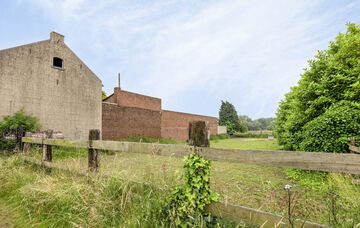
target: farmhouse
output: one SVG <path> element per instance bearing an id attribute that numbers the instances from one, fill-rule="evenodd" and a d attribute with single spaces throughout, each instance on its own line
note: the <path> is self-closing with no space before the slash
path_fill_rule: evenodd
<path id="1" fill-rule="evenodd" d="M 38 42 L 3 50 L 0 51 L 0 122 L 4 115 L 11 115 L 23 108 L 26 113 L 30 113 L 36 116 L 44 129 L 51 129 L 63 132 L 66 139 L 86 139 L 88 136 L 89 129 L 101 129 L 101 98 L 102 82 L 73 52 L 64 42 L 64 36 L 54 32 L 50 32 L 50 39 Z"/>
<path id="2" fill-rule="evenodd" d="M 102 138 L 110 140 L 138 136 L 173 138 L 180 141 L 188 140 L 188 126 L 190 121 L 197 120 L 204 120 L 209 122 L 210 134 L 217 134 L 217 118 L 165 110 L 161 106 L 161 99 L 125 91 L 118 87 L 114 88 L 114 93 L 101 102 L 102 82 L 74 53 L 64 42 L 64 36 L 55 32 L 50 32 L 50 39 L 4 50 L 0 50 L 0 122 L 5 115 L 11 115 L 23 108 L 26 113 L 36 116 L 44 129 L 50 129 L 63 132 L 65 139 L 86 139 L 90 129 L 102 129 Z"/>

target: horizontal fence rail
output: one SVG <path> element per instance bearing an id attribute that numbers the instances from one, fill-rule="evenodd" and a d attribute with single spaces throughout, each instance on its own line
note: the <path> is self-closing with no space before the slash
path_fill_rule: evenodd
<path id="1" fill-rule="evenodd" d="M 332 172 L 339 172 L 353 174 L 360 174 L 360 156 L 356 154 L 344 154 L 317 152 L 312 152 L 257 150 L 237 149 L 207 148 L 203 147 L 200 152 L 203 157 L 209 160 L 216 161 L 239 163 L 258 165 L 309 170 L 314 170 Z M 124 152 L 150 154 L 165 156 L 169 156 L 181 158 L 191 153 L 193 147 L 184 145 L 177 145 L 157 144 L 130 142 L 93 140 L 95 141 L 81 140 L 46 139 L 23 137 L 21 142 L 28 143 L 67 147 L 82 148 L 89 148 L 105 150 L 111 150 Z"/>

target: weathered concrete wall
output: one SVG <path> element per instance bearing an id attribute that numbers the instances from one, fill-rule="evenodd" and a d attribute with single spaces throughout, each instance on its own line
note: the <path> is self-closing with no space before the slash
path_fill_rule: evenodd
<path id="1" fill-rule="evenodd" d="M 160 111 L 156 111 L 147 109 L 120 106 L 114 103 L 102 102 L 102 136 L 103 140 L 111 140 L 122 139 L 137 136 L 144 136 L 152 138 L 161 138 L 161 115 Z"/>
<path id="2" fill-rule="evenodd" d="M 227 127 L 225 126 L 218 126 L 218 130 L 217 134 L 226 134 L 227 132 Z"/>
<path id="3" fill-rule="evenodd" d="M 130 92 L 122 90 L 117 87 L 114 88 L 114 93 L 103 101 L 107 102 L 116 103 L 120 106 L 128 107 L 132 107 L 146 109 L 158 111 L 161 111 L 161 99 L 143 95 Z"/>
<path id="4" fill-rule="evenodd" d="M 179 141 L 185 141 L 188 139 L 189 129 L 189 122 L 194 121 L 201 120 L 209 122 L 210 134 L 217 134 L 217 118 L 215 117 L 204 116 L 178 112 L 169 111 L 167 110 L 163 110 L 161 120 L 161 137 L 166 138 L 170 137 Z"/>
<path id="5" fill-rule="evenodd" d="M 62 131 L 66 139 L 86 139 L 88 136 L 89 129 L 101 129 L 101 94 L 102 84 L 100 79 L 70 50 L 64 42 L 64 37 L 56 33 L 51 33 L 51 39 L 39 42 L 0 51 L 0 121 L 4 115 L 13 114 L 23 107 L 26 113 L 31 114 L 38 117 L 43 129 L 52 129 L 55 131 Z M 63 68 L 58 68 L 53 66 L 53 57 L 58 57 L 63 59 Z"/>

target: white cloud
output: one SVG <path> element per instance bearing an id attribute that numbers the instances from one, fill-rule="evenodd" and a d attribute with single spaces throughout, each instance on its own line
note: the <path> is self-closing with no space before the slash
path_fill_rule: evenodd
<path id="1" fill-rule="evenodd" d="M 279 100 L 299 78 L 299 74 L 306 65 L 306 60 L 312 57 L 318 48 L 326 48 L 328 41 L 334 39 L 340 28 L 344 29 L 347 15 L 360 6 L 359 1 L 332 6 L 326 1 L 252 1 L 248 0 L 240 1 L 225 0 L 221 1 L 114 1 L 66 0 L 62 2 L 47 0 L 35 0 L 30 3 L 42 9 L 47 16 L 67 34 L 79 34 L 71 37 L 71 42 L 90 46 L 88 51 L 95 47 L 92 56 L 99 56 L 92 62 L 98 72 L 105 74 L 117 72 L 120 68 L 132 75 L 125 75 L 128 89 L 161 97 L 166 108 L 212 115 L 217 115 L 219 100 L 226 99 L 233 103 L 241 113 L 254 117 L 273 116 Z M 114 77 L 101 77 L 109 92 L 114 84 Z M 205 95 L 207 100 L 211 102 L 198 107 L 195 101 L 200 99 L 198 92 Z"/>

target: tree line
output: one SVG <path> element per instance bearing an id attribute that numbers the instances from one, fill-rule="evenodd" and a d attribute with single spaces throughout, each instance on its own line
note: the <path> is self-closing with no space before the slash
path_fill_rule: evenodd
<path id="1" fill-rule="evenodd" d="M 231 134 L 237 132 L 244 132 L 258 130 L 272 130 L 275 118 L 269 117 L 271 118 L 261 118 L 253 120 L 249 117 L 246 115 L 241 115 L 239 116 L 234 106 L 230 102 L 226 101 L 221 101 L 221 105 L 219 113 L 219 125 L 228 127 L 227 128 L 227 132 Z"/>

